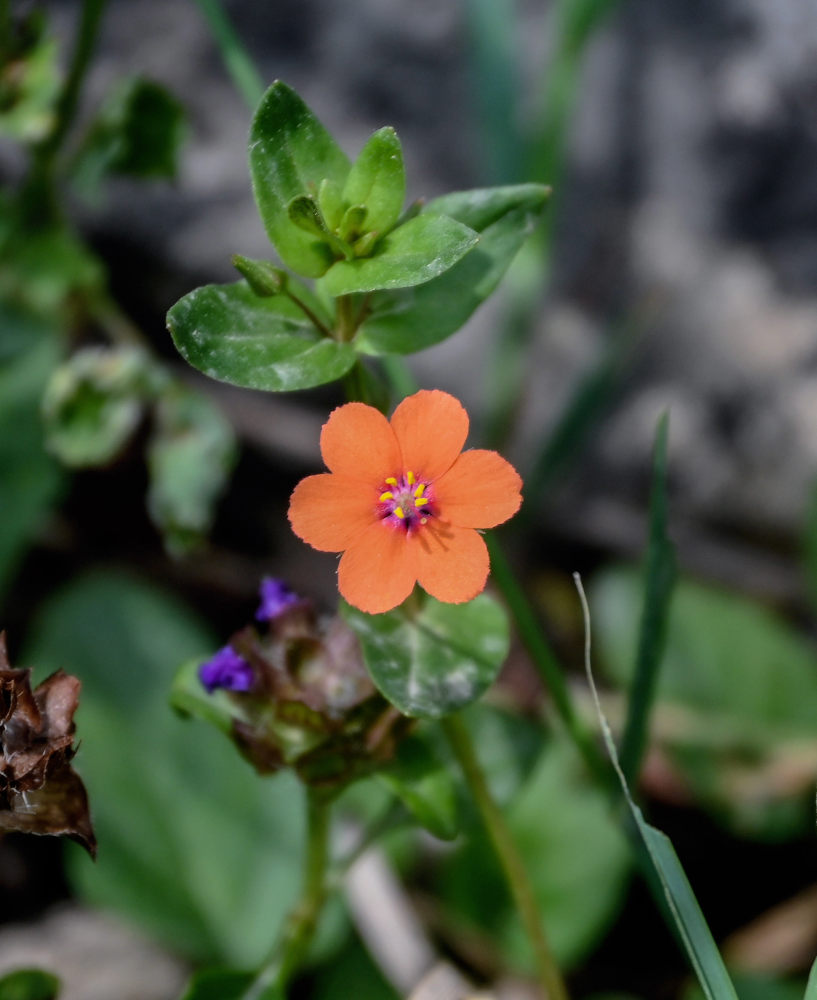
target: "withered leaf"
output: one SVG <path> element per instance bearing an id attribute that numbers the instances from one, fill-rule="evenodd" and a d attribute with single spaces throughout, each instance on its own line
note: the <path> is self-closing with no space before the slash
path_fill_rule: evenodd
<path id="1" fill-rule="evenodd" d="M 70 764 L 74 754 L 73 743 L 75 732 L 73 716 L 78 704 L 80 681 L 60 670 L 31 691 L 31 670 L 12 668 L 9 663 L 4 633 L 0 633 L 0 831 L 68 836 L 81 844 L 94 857 L 96 853 L 96 842 L 90 818 L 87 796 L 83 783 Z"/>

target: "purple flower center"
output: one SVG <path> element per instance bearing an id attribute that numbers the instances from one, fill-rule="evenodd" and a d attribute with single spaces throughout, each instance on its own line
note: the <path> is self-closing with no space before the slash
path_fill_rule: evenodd
<path id="1" fill-rule="evenodd" d="M 299 602 L 300 598 L 282 579 L 270 577 L 266 577 L 261 580 L 260 591 L 261 603 L 255 615 L 257 621 L 272 621 L 290 606 Z"/>
<path id="2" fill-rule="evenodd" d="M 221 649 L 209 660 L 201 664 L 199 668 L 199 679 L 209 693 L 220 688 L 233 691 L 246 691 L 250 689 L 253 683 L 254 675 L 251 665 L 238 654 L 231 646 L 227 645 Z"/>

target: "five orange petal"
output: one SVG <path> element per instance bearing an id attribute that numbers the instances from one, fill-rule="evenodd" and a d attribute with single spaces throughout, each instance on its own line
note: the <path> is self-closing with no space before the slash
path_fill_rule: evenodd
<path id="1" fill-rule="evenodd" d="M 330 472 L 302 479 L 291 496 L 289 516 L 294 533 L 318 550 L 343 552 L 338 569 L 339 591 L 348 602 L 366 613 L 382 613 L 399 605 L 409 596 L 417 582 L 430 594 L 443 602 L 460 603 L 473 599 L 485 586 L 489 569 L 488 551 L 478 529 L 490 528 L 512 517 L 521 504 L 521 479 L 511 465 L 495 452 L 483 450 L 461 451 L 468 433 L 468 415 L 456 398 L 438 390 L 423 390 L 401 401 L 389 422 L 377 409 L 361 403 L 350 403 L 333 410 L 321 433 L 321 453 Z"/>

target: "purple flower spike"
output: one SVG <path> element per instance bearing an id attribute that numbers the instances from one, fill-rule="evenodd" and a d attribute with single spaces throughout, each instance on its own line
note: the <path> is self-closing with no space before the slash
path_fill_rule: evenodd
<path id="1" fill-rule="evenodd" d="M 255 615 L 257 621 L 272 621 L 289 607 L 299 602 L 300 598 L 282 579 L 270 577 L 266 577 L 261 580 L 260 591 L 261 603 Z"/>
<path id="2" fill-rule="evenodd" d="M 201 664 L 199 668 L 199 679 L 209 694 L 219 688 L 234 691 L 246 691 L 250 689 L 253 683 L 254 675 L 251 665 L 238 654 L 231 646 L 227 645 L 221 649 L 209 660 Z"/>

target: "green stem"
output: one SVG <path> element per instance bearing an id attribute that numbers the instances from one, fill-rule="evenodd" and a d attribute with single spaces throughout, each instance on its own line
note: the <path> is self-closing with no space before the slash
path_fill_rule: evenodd
<path id="1" fill-rule="evenodd" d="M 99 26 L 107 0 L 84 0 L 78 33 L 67 77 L 56 105 L 54 124 L 50 132 L 34 149 L 31 172 L 26 183 L 24 198 L 36 216 L 43 218 L 52 218 L 57 215 L 53 178 L 55 158 L 75 117 L 82 85 L 98 35 Z"/>
<path id="2" fill-rule="evenodd" d="M 326 874 L 329 851 L 330 811 L 331 799 L 323 791 L 307 786 L 307 842 L 304 860 L 302 893 L 300 899 L 285 921 L 280 937 L 258 975 L 242 996 L 241 1000 L 263 1000 L 266 991 L 271 988 L 283 994 L 290 980 L 302 965 L 308 951 L 327 892 Z"/>
<path id="3" fill-rule="evenodd" d="M 454 715 L 443 720 L 443 728 L 462 769 L 465 778 L 501 865 L 535 955 L 539 978 L 549 1000 L 567 1000 L 568 994 L 564 981 L 551 953 L 531 884 L 519 853 L 501 810 L 491 795 L 484 772 L 480 764 L 469 731 L 460 716 Z"/>
<path id="4" fill-rule="evenodd" d="M 140 347 L 148 353 L 153 353 L 150 345 L 142 332 L 121 309 L 118 304 L 108 293 L 103 291 L 89 298 L 88 307 L 90 314 L 105 332 L 113 343 L 125 346 L 133 346 Z"/>
<path id="5" fill-rule="evenodd" d="M 353 338 L 357 328 L 356 323 L 356 317 L 355 300 L 353 294 L 339 295 L 336 299 L 336 323 L 335 338 L 341 343 L 348 343 Z"/>
<path id="6" fill-rule="evenodd" d="M 298 306 L 307 317 L 316 327 L 321 332 L 328 337 L 332 338 L 332 332 L 302 300 L 298 297 L 287 287 L 284 289 L 284 293 L 294 304 Z"/>
<path id="7" fill-rule="evenodd" d="M 107 0 L 84 0 L 78 36 L 66 82 L 58 103 L 55 125 L 46 143 L 52 154 L 59 148 L 75 117 L 82 83 L 90 61 L 96 41 L 100 22 Z"/>
<path id="8" fill-rule="evenodd" d="M 218 0 L 196 0 L 197 5 L 205 19 L 219 48 L 226 68 L 235 86 L 253 111 L 264 94 L 264 83 L 252 59 L 244 47 Z"/>
<path id="9" fill-rule="evenodd" d="M 487 534 L 486 539 L 490 555 L 492 578 L 501 591 L 514 619 L 519 635 L 545 682 L 556 709 L 570 735 L 592 773 L 606 785 L 611 781 L 610 771 L 591 734 L 577 714 L 561 667 L 539 626 L 534 612 L 501 547 L 493 534 Z"/>

